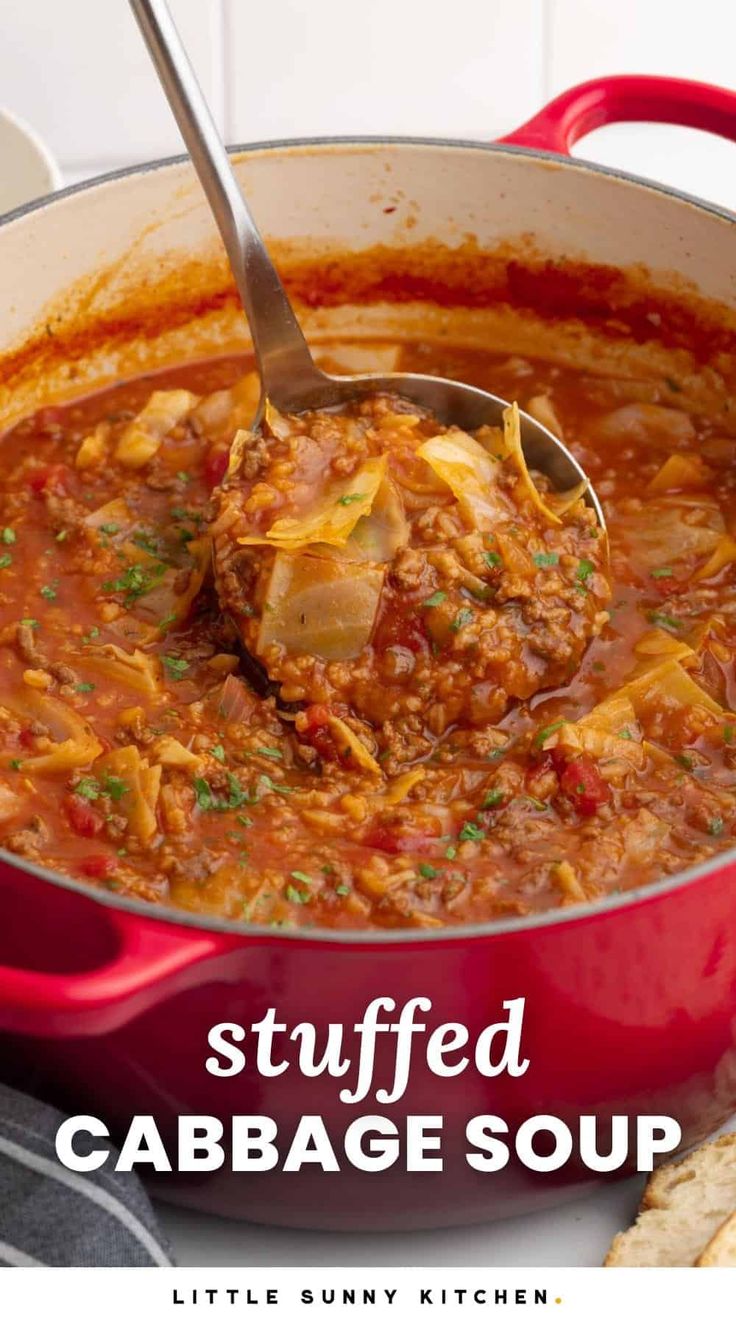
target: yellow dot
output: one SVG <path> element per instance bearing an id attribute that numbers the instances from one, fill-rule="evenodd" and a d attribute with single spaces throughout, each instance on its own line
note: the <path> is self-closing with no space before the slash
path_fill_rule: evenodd
<path id="1" fill-rule="evenodd" d="M 555 1297 L 555 1304 L 560 1304 L 562 1303 L 562 1299 L 561 1297 L 557 1297 L 556 1299 Z"/>

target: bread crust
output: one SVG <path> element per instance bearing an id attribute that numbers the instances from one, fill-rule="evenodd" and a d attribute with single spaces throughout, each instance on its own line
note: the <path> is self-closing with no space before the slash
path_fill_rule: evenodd
<path id="1" fill-rule="evenodd" d="M 615 1236 L 604 1261 L 604 1267 L 628 1267 L 657 1266 L 710 1267 L 727 1262 L 720 1257 L 727 1255 L 729 1245 L 734 1246 L 732 1263 L 736 1264 L 736 1190 L 736 1131 L 708 1142 L 678 1161 L 664 1164 L 655 1170 L 646 1183 L 635 1222 L 631 1227 Z"/>
<path id="2" fill-rule="evenodd" d="M 696 1262 L 696 1267 L 736 1267 L 736 1212 L 733 1212 L 722 1224 L 706 1246 Z"/>

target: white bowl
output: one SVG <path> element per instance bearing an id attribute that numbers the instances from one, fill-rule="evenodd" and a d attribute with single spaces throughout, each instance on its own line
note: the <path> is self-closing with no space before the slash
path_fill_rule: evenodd
<path id="1" fill-rule="evenodd" d="M 62 186 L 62 176 L 57 163 L 46 146 L 29 126 L 9 111 L 0 108 L 0 214 L 53 191 Z"/>

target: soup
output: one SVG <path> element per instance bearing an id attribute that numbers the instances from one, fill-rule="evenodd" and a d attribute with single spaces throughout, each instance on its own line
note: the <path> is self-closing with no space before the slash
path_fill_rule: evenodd
<path id="1" fill-rule="evenodd" d="M 4 437 L 0 566 L 3 752 L 0 793 L 3 847 L 98 887 L 203 914 L 273 926 L 349 928 L 441 927 L 527 914 L 596 899 L 681 870 L 733 844 L 736 731 L 733 659 L 736 637 L 732 602 L 735 439 L 682 410 L 677 382 L 609 379 L 542 362 L 435 345 L 374 346 L 376 367 L 451 375 L 517 401 L 564 439 L 587 470 L 606 509 L 611 562 L 604 567 L 595 521 L 580 499 L 564 545 L 538 530 L 482 542 L 483 572 L 442 583 L 420 577 L 388 611 L 371 618 L 360 647 L 371 662 L 371 683 L 358 702 L 335 657 L 306 679 L 278 635 L 260 633 L 273 605 L 263 583 L 223 613 L 212 578 L 210 532 L 223 507 L 212 495 L 225 476 L 232 439 L 249 425 L 259 394 L 250 363 L 224 358 L 125 383 L 72 405 L 41 410 Z M 431 524 L 434 549 L 451 494 L 427 463 L 413 472 L 416 506 L 399 491 L 404 518 Z M 514 626 L 514 646 L 490 684 L 472 673 L 475 656 L 503 610 Z M 432 704 L 411 720 L 414 676 L 432 676 Z M 351 370 L 349 344 L 322 348 L 326 368 Z M 261 659 L 279 683 L 270 685 L 252 658 L 262 640 Z M 466 535 L 447 527 L 448 546 Z"/>

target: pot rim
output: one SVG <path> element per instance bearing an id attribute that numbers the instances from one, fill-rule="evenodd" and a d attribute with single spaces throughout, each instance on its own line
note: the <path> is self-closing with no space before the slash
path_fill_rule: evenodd
<path id="1" fill-rule="evenodd" d="M 526 916 L 440 929 L 340 930 L 317 927 L 274 930 L 257 924 L 190 912 L 133 898 L 102 892 L 79 880 L 29 862 L 0 847 L 0 864 L 73 892 L 101 906 L 150 921 L 248 939 L 300 941 L 364 947 L 401 946 L 464 942 L 469 939 L 487 939 L 561 925 L 578 925 L 602 916 L 656 901 L 736 863 L 736 846 L 673 876 L 595 901 Z M 736 212 L 685 192 L 614 167 L 541 149 L 469 139 L 381 135 L 337 135 L 269 140 L 227 146 L 231 154 L 251 154 L 314 147 L 439 147 L 528 157 L 558 168 L 603 175 L 688 204 L 736 226 Z M 0 216 L 0 228 L 66 198 L 106 183 L 190 162 L 189 154 L 177 154 L 109 171 L 32 200 Z"/>
<path id="2" fill-rule="evenodd" d="M 436 147 L 533 158 L 548 164 L 588 173 L 604 175 L 692 205 L 732 224 L 736 224 L 736 212 L 693 194 L 616 167 L 603 165 L 582 157 L 567 155 L 544 149 L 500 142 L 461 138 L 456 139 L 407 135 L 317 135 L 311 136 L 266 140 L 227 145 L 228 154 L 250 154 L 316 147 Z M 117 168 L 75 183 L 41 196 L 0 215 L 0 227 L 75 194 L 104 183 L 173 166 L 190 163 L 190 155 L 183 153 L 156 158 L 150 161 Z"/>

